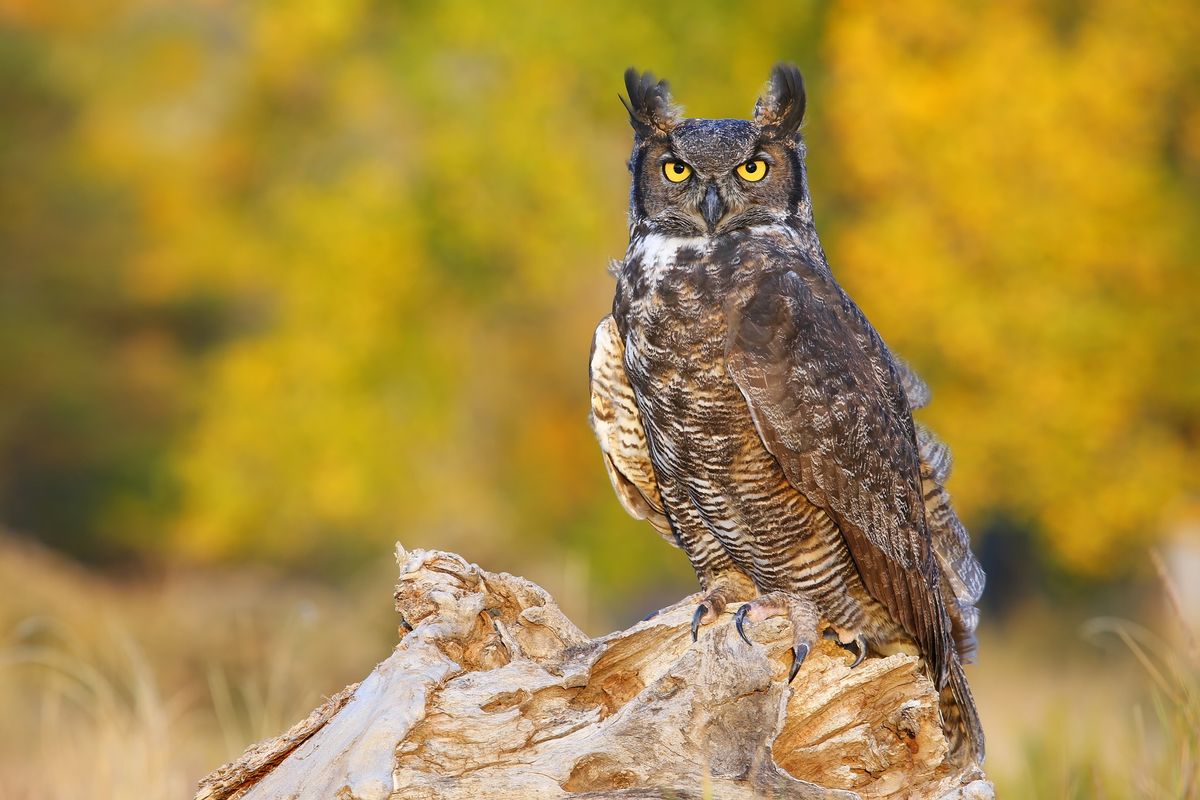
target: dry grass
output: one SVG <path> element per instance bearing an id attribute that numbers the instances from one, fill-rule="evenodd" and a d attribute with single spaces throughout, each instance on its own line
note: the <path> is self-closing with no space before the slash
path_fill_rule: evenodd
<path id="1" fill-rule="evenodd" d="M 381 573 L 342 592 L 259 572 L 185 573 L 135 581 L 102 580 L 36 550 L 0 539 L 0 580 L 8 589 L 0 604 L 0 798 L 177 798 L 190 796 L 197 779 L 256 740 L 278 733 L 342 686 L 361 678 L 392 647 L 396 622 L 390 609 L 391 563 L 381 565 Z M 1011 622 L 984 630 L 983 662 L 970 670 L 989 736 L 989 772 L 1004 798 L 1183 798 L 1196 796 L 1200 766 L 1200 666 L 1181 615 L 1173 615 L 1177 643 L 1127 619 L 1095 618 L 1082 625 L 1042 609 L 1030 609 Z"/>
<path id="2" fill-rule="evenodd" d="M 0 540 L 0 582 L 9 589 L 0 600 L 0 762 L 0 798 L 190 798 L 200 775 L 241 752 L 249 742 L 280 732 L 331 693 L 356 680 L 388 652 L 395 635 L 390 601 L 391 571 L 351 592 L 363 600 L 321 587 L 259 573 L 175 575 L 125 584 L 103 581 L 30 548 Z"/>
<path id="3" fill-rule="evenodd" d="M 972 673 L 989 737 L 989 772 L 1003 798 L 1200 798 L 1200 662 L 1195 639 L 1160 560 L 1156 562 L 1162 586 L 1158 630 L 1123 617 L 1093 616 L 1074 624 L 1064 609 L 1031 610 L 1016 617 L 1005 629 L 987 628 L 981 650 L 985 661 Z"/>

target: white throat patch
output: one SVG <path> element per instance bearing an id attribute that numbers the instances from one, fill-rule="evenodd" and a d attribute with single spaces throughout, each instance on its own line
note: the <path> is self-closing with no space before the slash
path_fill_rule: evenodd
<path id="1" fill-rule="evenodd" d="M 702 254 L 708 252 L 711 242 L 703 237 L 666 236 L 656 233 L 649 233 L 630 245 L 628 258 L 640 261 L 645 279 L 653 286 L 672 271 L 677 265 L 677 255 L 679 250 L 685 247 L 693 248 Z"/>

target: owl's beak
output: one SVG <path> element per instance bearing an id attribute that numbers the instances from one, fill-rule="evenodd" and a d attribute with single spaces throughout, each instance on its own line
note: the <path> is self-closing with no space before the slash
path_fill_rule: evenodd
<path id="1" fill-rule="evenodd" d="M 726 209 L 715 184 L 709 183 L 706 192 L 701 204 L 701 212 L 710 233 L 714 232 L 718 223 L 724 215 Z"/>

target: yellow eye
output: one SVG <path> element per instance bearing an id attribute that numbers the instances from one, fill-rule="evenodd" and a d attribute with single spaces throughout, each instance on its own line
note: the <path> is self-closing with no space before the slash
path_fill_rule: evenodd
<path id="1" fill-rule="evenodd" d="M 668 181 L 675 183 L 680 183 L 688 179 L 692 173 L 692 169 L 687 165 L 681 162 L 675 161 L 669 161 L 664 163 L 663 168 L 663 172 Z"/>
<path id="2" fill-rule="evenodd" d="M 766 175 L 768 171 L 768 165 L 763 159 L 757 159 L 745 163 L 736 168 L 736 173 L 744 180 L 750 182 L 757 182 L 762 180 Z"/>

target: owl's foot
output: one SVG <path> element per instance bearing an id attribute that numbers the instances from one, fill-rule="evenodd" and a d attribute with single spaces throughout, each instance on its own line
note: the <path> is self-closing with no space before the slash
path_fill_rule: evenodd
<path id="1" fill-rule="evenodd" d="M 753 586 L 748 579 L 739 574 L 721 575 L 712 581 L 704 598 L 694 611 L 691 624 L 691 633 L 693 642 L 697 641 L 700 624 L 708 624 L 716 620 L 729 604 L 753 597 L 754 591 Z"/>
<path id="2" fill-rule="evenodd" d="M 787 616 L 791 622 L 793 630 L 793 662 L 789 672 L 788 683 L 794 679 L 815 641 L 819 614 L 816 606 L 808 597 L 782 592 L 771 592 L 741 606 L 735 614 L 734 623 L 739 634 L 749 645 L 750 641 L 743 627 L 746 620 L 759 621 L 775 616 Z"/>

